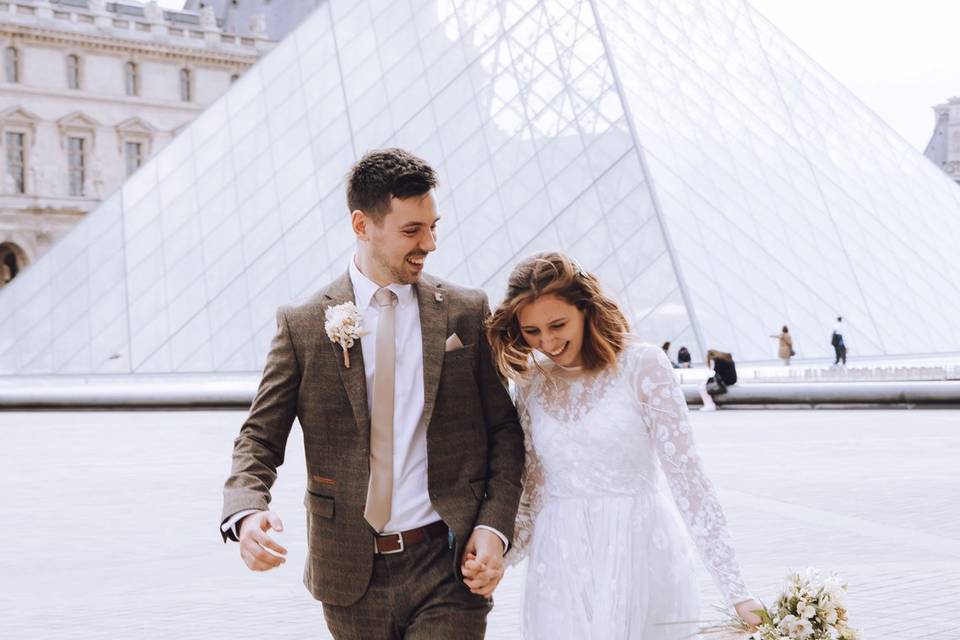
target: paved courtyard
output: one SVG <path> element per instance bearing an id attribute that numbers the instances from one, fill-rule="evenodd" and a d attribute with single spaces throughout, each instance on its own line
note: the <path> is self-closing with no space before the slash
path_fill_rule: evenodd
<path id="1" fill-rule="evenodd" d="M 221 486 L 229 468 L 230 449 L 244 413 L 232 411 L 176 412 L 0 412 L 0 504 L 7 532 L 0 560 L 0 638 L 206 639 L 328 639 L 320 609 L 300 583 L 305 550 L 302 441 L 295 431 L 274 494 L 274 506 L 287 526 L 280 539 L 290 550 L 290 562 L 274 572 L 253 575 L 244 568 L 234 545 L 223 545 L 217 532 Z M 867 640 L 917 638 L 960 639 L 960 620 L 954 613 L 960 590 L 960 410 L 725 410 L 712 414 L 692 414 L 703 458 L 723 500 L 748 583 L 758 596 L 768 600 L 788 570 L 814 566 L 840 572 L 850 582 L 852 618 Z M 511 570 L 497 593 L 488 638 L 518 638 L 523 570 Z M 701 576 L 706 605 L 719 599 L 705 571 Z"/>

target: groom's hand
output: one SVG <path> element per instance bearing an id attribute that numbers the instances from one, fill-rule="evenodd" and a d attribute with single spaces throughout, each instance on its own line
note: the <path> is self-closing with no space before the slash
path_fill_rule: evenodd
<path id="1" fill-rule="evenodd" d="M 285 563 L 287 550 L 275 542 L 266 532 L 272 528 L 278 532 L 283 532 L 283 525 L 278 515 L 271 511 L 258 511 L 247 516 L 240 522 L 239 539 L 240 555 L 248 567 L 254 571 L 267 571 Z"/>
<path id="2" fill-rule="evenodd" d="M 505 550 L 503 543 L 497 535 L 486 529 L 478 528 L 473 531 L 465 546 L 461 569 L 464 581 L 472 593 L 486 597 L 490 596 L 498 585 L 504 574 L 503 554 Z"/>

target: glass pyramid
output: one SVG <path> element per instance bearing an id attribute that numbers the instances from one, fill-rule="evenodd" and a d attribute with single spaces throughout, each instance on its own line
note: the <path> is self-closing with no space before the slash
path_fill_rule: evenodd
<path id="1" fill-rule="evenodd" d="M 275 327 L 275 307 L 304 297 L 345 270 L 353 246 L 342 180 L 353 160 L 370 148 L 401 145 L 432 162 L 441 179 L 440 249 L 427 260 L 430 273 L 487 290 L 494 305 L 503 294 L 507 273 L 518 260 L 535 251 L 560 248 L 598 274 L 627 311 L 642 339 L 684 345 L 700 356 L 708 347 L 731 351 L 738 360 L 772 360 L 780 325 L 790 325 L 800 357 L 827 356 L 833 318 L 845 316 L 851 357 L 960 352 L 960 189 L 742 0 L 335 0 L 326 3 L 42 259 L 0 291 L 0 373 L 183 372 L 252 371 L 261 367 Z"/>

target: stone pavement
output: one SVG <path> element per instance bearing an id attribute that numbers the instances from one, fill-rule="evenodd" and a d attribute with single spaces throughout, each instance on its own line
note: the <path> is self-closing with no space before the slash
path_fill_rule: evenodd
<path id="1" fill-rule="evenodd" d="M 69 638 L 211 640 L 328 638 L 319 605 L 310 598 L 299 580 L 305 552 L 302 443 L 298 430 L 293 433 L 274 494 L 274 507 L 286 521 L 282 541 L 290 550 L 290 563 L 271 573 L 254 575 L 244 568 L 233 545 L 223 546 L 217 533 L 221 486 L 229 468 L 230 449 L 244 412 L 0 412 L 0 504 L 8 532 L 0 559 L 0 639 Z M 956 410 L 893 410 L 728 410 L 692 416 L 704 461 L 721 495 L 749 585 L 759 597 L 769 599 L 788 570 L 816 566 L 841 573 L 850 582 L 852 618 L 867 639 L 960 639 L 960 619 L 953 613 L 960 596 L 960 412 Z M 514 569 L 500 586 L 487 637 L 494 639 L 518 638 L 523 569 Z M 700 573 L 706 605 L 718 598 L 705 572 Z"/>

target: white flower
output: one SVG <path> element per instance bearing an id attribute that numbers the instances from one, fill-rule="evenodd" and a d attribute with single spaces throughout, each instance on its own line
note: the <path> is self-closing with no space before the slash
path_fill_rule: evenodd
<path id="1" fill-rule="evenodd" d="M 801 616 L 802 618 L 809 619 L 813 618 L 816 614 L 816 608 L 811 605 L 808 605 L 802 609 Z"/>
<path id="2" fill-rule="evenodd" d="M 813 628 L 810 622 L 803 618 L 795 623 L 792 635 L 798 638 L 806 638 L 813 634 Z"/>
<path id="3" fill-rule="evenodd" d="M 834 604 L 842 604 L 846 590 L 846 586 L 837 576 L 832 576 L 825 579 L 823 583 L 823 590 L 829 597 Z"/>
<path id="4" fill-rule="evenodd" d="M 362 329 L 362 318 L 358 309 L 353 302 L 345 302 L 345 303 L 329 307 L 326 311 L 325 318 L 325 330 L 330 340 L 336 344 L 340 345 L 343 350 L 345 367 L 350 368 L 350 363 L 348 350 L 364 333 Z"/>

